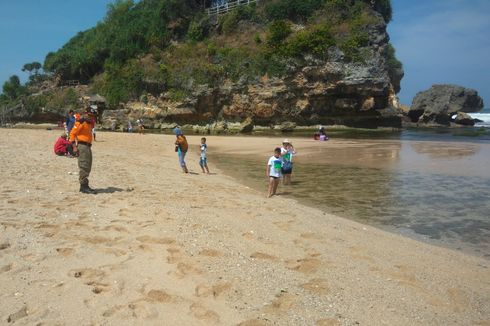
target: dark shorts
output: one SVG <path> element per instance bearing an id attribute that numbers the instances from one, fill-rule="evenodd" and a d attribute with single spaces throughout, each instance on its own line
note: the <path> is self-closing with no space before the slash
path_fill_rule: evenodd
<path id="1" fill-rule="evenodd" d="M 292 174 L 292 167 L 287 169 L 281 168 L 281 171 L 283 175 L 288 175 Z"/>
<path id="2" fill-rule="evenodd" d="M 274 179 L 278 179 L 281 177 L 270 176 L 270 178 Z"/>

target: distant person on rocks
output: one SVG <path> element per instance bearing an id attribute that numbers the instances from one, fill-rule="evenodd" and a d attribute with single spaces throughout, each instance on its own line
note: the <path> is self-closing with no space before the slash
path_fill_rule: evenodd
<path id="1" fill-rule="evenodd" d="M 274 155 L 269 158 L 266 169 L 266 173 L 268 181 L 268 193 L 267 197 L 269 198 L 276 194 L 277 189 L 281 175 L 282 160 L 281 155 L 281 148 L 278 147 L 274 149 Z"/>
<path id="2" fill-rule="evenodd" d="M 321 124 L 317 133 L 315 133 L 314 138 L 316 140 L 325 141 L 329 139 L 327 135 L 326 134 L 325 129 Z"/>
<path id="3" fill-rule="evenodd" d="M 128 132 L 131 133 L 133 132 L 133 128 L 132 124 L 130 120 L 128 120 Z"/>
<path id="4" fill-rule="evenodd" d="M 67 135 L 63 132 L 57 140 L 54 146 L 54 151 L 56 155 L 61 156 L 65 156 L 72 157 L 76 156 L 74 152 L 73 153 L 73 148 L 72 143 L 68 140 L 67 139 Z"/>
<path id="5" fill-rule="evenodd" d="M 96 194 L 96 191 L 89 186 L 89 180 L 88 178 L 90 174 L 92 166 L 92 153 L 91 149 L 93 137 L 92 130 L 94 123 L 96 112 L 89 107 L 86 110 L 83 116 L 75 124 L 70 134 L 70 140 L 72 143 L 74 153 L 78 153 L 79 180 L 80 186 L 80 192 L 88 194 Z"/>
<path id="6" fill-rule="evenodd" d="M 290 185 L 291 183 L 291 178 L 293 167 L 293 163 L 292 161 L 293 157 L 296 153 L 294 148 L 292 144 L 288 139 L 284 139 L 281 149 L 281 155 L 283 162 L 282 161 L 281 173 L 283 177 L 283 184 L 286 185 Z"/>
<path id="7" fill-rule="evenodd" d="M 185 156 L 187 152 L 188 148 L 188 143 L 185 136 L 183 134 L 182 130 L 178 127 L 176 127 L 173 131 L 176 136 L 175 147 L 175 151 L 178 153 L 179 163 L 184 173 L 188 173 L 189 172 L 186 166 L 185 160 Z"/>
<path id="8" fill-rule="evenodd" d="M 139 119 L 136 121 L 138 128 L 138 133 L 140 134 L 144 134 L 144 130 L 145 130 L 143 122 L 143 119 Z"/>
<path id="9" fill-rule="evenodd" d="M 207 161 L 207 149 L 206 138 L 204 137 L 201 138 L 200 151 L 200 159 L 199 164 L 202 170 L 202 173 L 206 173 L 208 174 L 210 173 L 208 168 Z"/>

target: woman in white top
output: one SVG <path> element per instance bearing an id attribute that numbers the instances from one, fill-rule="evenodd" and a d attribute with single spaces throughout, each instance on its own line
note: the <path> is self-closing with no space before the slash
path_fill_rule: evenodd
<path id="1" fill-rule="evenodd" d="M 283 161 L 281 170 L 283 177 L 283 184 L 286 185 L 290 185 L 291 183 L 291 177 L 293 168 L 293 164 L 292 159 L 294 154 L 296 154 L 295 150 L 291 142 L 287 139 L 285 139 L 282 144 L 281 150 L 281 154 Z"/>

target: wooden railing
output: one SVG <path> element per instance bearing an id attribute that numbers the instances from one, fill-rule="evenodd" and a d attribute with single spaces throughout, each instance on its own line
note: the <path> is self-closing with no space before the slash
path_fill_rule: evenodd
<path id="1" fill-rule="evenodd" d="M 249 5 L 253 3 L 256 3 L 260 0 L 233 0 L 229 1 L 226 1 L 226 3 L 212 7 L 206 9 L 207 14 L 210 15 L 218 15 L 227 13 L 232 10 L 240 6 L 245 5 Z"/>
<path id="2" fill-rule="evenodd" d="M 77 86 L 81 85 L 80 81 L 78 80 L 65 80 L 61 81 L 60 85 L 63 86 Z"/>

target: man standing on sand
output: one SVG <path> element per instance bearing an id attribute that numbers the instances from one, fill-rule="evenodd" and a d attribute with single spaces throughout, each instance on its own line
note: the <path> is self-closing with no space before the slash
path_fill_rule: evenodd
<path id="1" fill-rule="evenodd" d="M 75 153 L 79 153 L 78 159 L 80 190 L 80 192 L 88 194 L 96 194 L 95 190 L 89 187 L 89 180 L 88 178 L 90 174 L 92 165 L 92 153 L 91 149 L 93 137 L 92 133 L 96 111 L 89 107 L 86 110 L 82 118 L 76 122 L 70 134 L 70 140 L 73 145 L 73 150 Z"/>

